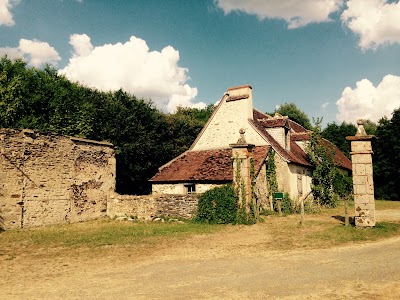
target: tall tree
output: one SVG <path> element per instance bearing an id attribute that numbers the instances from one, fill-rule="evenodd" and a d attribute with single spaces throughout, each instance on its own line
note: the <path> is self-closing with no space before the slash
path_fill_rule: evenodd
<path id="1" fill-rule="evenodd" d="M 343 122 L 339 125 L 334 122 L 328 124 L 326 128 L 324 128 L 320 135 L 334 144 L 350 159 L 350 143 L 346 140 L 346 136 L 354 136 L 357 130 L 355 124 Z"/>
<path id="2" fill-rule="evenodd" d="M 374 155 L 373 153 L 374 171 L 375 195 L 376 198 L 381 199 L 400 200 L 400 178 L 399 174 L 400 166 L 400 143 L 398 138 L 400 130 L 400 109 L 396 109 L 393 114 L 391 119 L 383 118 L 379 121 L 376 131 L 377 140 L 374 143 L 373 147 Z"/>
<path id="3" fill-rule="evenodd" d="M 178 155 L 189 149 L 189 148 L 208 120 L 214 110 L 214 105 L 208 105 L 205 109 L 191 108 L 186 108 L 178 107 L 177 111 L 174 113 L 166 115 L 167 121 L 169 125 L 169 138 L 172 143 L 174 157 Z"/>
<path id="4" fill-rule="evenodd" d="M 301 110 L 293 103 L 285 103 L 281 105 L 270 115 L 275 115 L 273 114 L 278 113 L 284 116 L 287 116 L 292 120 L 303 126 L 305 128 L 311 130 L 312 126 L 309 118 L 306 113 Z"/>
<path id="5" fill-rule="evenodd" d="M 313 197 L 319 204 L 331 206 L 335 205 L 333 197 L 333 185 L 335 177 L 336 169 L 334 162 L 332 149 L 323 139 L 321 135 L 320 126 L 321 119 L 318 119 L 314 128 L 311 134 L 310 141 L 306 149 L 308 159 L 314 168 L 312 178 L 312 182 L 311 186 Z"/>

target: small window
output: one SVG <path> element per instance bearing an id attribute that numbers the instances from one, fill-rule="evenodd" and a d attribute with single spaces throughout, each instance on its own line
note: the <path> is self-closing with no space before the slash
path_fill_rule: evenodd
<path id="1" fill-rule="evenodd" d="M 188 194 L 191 193 L 196 193 L 196 187 L 194 183 L 187 183 L 183 185 L 186 187 L 186 190 Z"/>

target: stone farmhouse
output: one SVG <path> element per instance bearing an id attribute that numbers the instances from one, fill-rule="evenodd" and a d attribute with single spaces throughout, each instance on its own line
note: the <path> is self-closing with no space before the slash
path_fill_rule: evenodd
<path id="1" fill-rule="evenodd" d="M 245 144 L 249 145 L 246 156 L 253 158 L 254 174 L 251 180 L 255 181 L 255 192 L 262 205 L 268 206 L 270 202 L 266 199 L 268 192 L 266 176 L 267 160 L 273 151 L 274 154 L 278 186 L 280 191 L 289 193 L 292 199 L 297 199 L 310 191 L 312 169 L 305 152 L 306 143 L 310 138 L 310 131 L 285 116 L 278 115 L 270 116 L 253 108 L 252 99 L 252 86 L 246 85 L 231 88 L 224 94 L 214 112 L 188 151 L 183 153 L 160 168 L 157 174 L 151 178 L 153 194 L 173 194 L 202 193 L 211 188 L 234 181 L 233 152 L 238 144 Z M 333 150 L 335 162 L 343 171 L 350 172 L 352 167 L 350 160 L 334 145 L 326 141 L 326 146 Z M 243 133 L 239 139 L 239 131 Z"/>
<path id="2" fill-rule="evenodd" d="M 290 194 L 294 199 L 306 194 L 310 189 L 312 167 L 306 160 L 305 145 L 311 134 L 306 129 L 286 117 L 278 115 L 270 116 L 252 108 L 252 88 L 246 85 L 229 89 L 222 98 L 219 104 L 189 150 L 160 168 L 158 173 L 152 178 L 152 195 L 139 196 L 127 195 L 120 195 L 115 192 L 116 166 L 114 146 L 110 143 L 63 136 L 55 134 L 29 130 L 0 129 L 0 229 L 25 228 L 53 224 L 79 222 L 106 216 L 151 220 L 161 216 L 189 218 L 193 217 L 197 210 L 197 195 L 213 187 L 232 182 L 239 167 L 232 162 L 237 158 L 247 162 L 240 167 L 240 172 L 249 174 L 246 185 L 246 198 L 249 194 L 249 186 L 254 187 L 261 205 L 269 206 L 266 196 L 268 194 L 266 177 L 267 159 L 274 153 L 279 190 Z M 333 145 L 327 142 L 328 146 L 334 150 L 336 163 L 344 170 L 351 171 L 351 162 Z"/>

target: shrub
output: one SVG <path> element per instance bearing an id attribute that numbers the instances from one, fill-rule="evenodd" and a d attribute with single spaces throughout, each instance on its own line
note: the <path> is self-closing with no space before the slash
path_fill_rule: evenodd
<path id="1" fill-rule="evenodd" d="M 209 190 L 200 196 L 198 202 L 198 209 L 197 214 L 194 220 L 198 222 L 203 222 L 213 224 L 220 224 L 237 223 L 238 207 L 238 197 L 235 192 L 233 187 L 230 185 L 226 185 L 214 188 Z"/>

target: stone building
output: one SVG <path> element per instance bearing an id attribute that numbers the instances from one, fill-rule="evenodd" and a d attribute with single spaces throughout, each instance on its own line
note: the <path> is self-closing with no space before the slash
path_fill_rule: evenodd
<path id="1" fill-rule="evenodd" d="M 44 133 L 30 130 L 22 130 L 0 129 L 0 228 L 4 229 L 29 227 L 68 222 L 84 221 L 106 215 L 108 199 L 115 189 L 115 183 L 116 165 L 113 144 Z"/>
<path id="2" fill-rule="evenodd" d="M 289 193 L 293 200 L 307 194 L 310 190 L 312 168 L 308 161 L 305 151 L 306 144 L 310 137 L 310 132 L 302 126 L 286 117 L 280 115 L 270 116 L 253 108 L 252 100 L 252 86 L 246 85 L 231 88 L 224 94 L 214 112 L 194 142 L 190 149 L 160 168 L 158 173 L 151 178 L 153 194 L 170 194 L 201 193 L 213 187 L 232 182 L 234 177 L 232 162 L 233 157 L 231 145 L 238 140 L 240 130 L 244 130 L 247 143 L 254 145 L 252 152 L 254 167 L 253 179 L 255 183 L 255 190 L 259 199 L 263 199 L 267 203 L 266 161 L 269 155 L 274 152 L 278 186 L 280 191 Z M 351 171 L 351 161 L 335 146 L 326 140 L 326 144 L 334 153 L 334 158 L 337 165 L 346 171 Z"/>

